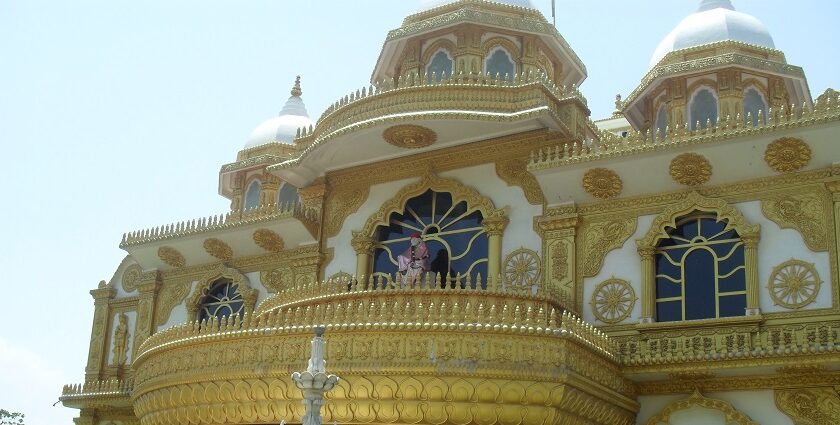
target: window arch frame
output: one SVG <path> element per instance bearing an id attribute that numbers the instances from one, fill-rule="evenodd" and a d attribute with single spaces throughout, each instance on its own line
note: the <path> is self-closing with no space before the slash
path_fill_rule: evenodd
<path id="1" fill-rule="evenodd" d="M 193 293 L 186 304 L 189 321 L 197 321 L 199 318 L 199 313 L 203 296 L 217 284 L 221 280 L 229 280 L 230 282 L 238 285 L 238 291 L 242 296 L 244 303 L 244 314 L 252 314 L 255 309 L 259 291 L 251 286 L 249 279 L 245 275 L 235 268 L 227 267 L 222 264 L 217 264 L 217 266 L 204 275 L 198 282 Z"/>
<path id="2" fill-rule="evenodd" d="M 513 73 L 508 77 L 511 78 L 521 70 L 521 64 L 519 60 L 521 56 L 519 47 L 512 41 L 504 37 L 497 36 L 487 39 L 482 45 L 483 57 L 482 64 L 482 68 L 485 74 L 489 74 L 488 65 L 488 61 L 493 53 L 499 50 L 503 50 L 513 65 Z M 500 75 L 499 78 L 504 78 L 504 75 Z M 491 77 L 495 77 L 493 74 Z"/>
<path id="3" fill-rule="evenodd" d="M 246 212 L 260 207 L 262 204 L 263 188 L 263 184 L 262 180 L 258 177 L 252 177 L 247 183 L 244 187 L 245 189 L 242 196 L 242 212 Z M 249 196 L 251 193 L 251 189 L 255 184 L 258 185 L 258 189 L 256 193 L 256 203 L 253 207 L 249 207 Z"/>
<path id="4" fill-rule="evenodd" d="M 760 110 L 763 112 L 763 121 L 762 125 L 766 125 L 768 111 L 770 107 L 766 89 L 762 87 L 758 81 L 750 78 L 744 85 L 744 88 L 742 94 L 742 106 L 741 111 L 743 119 L 746 120 L 747 114 L 747 106 L 746 99 L 747 93 L 751 90 L 755 91 L 761 99 L 763 103 L 764 109 Z M 758 126 L 758 116 L 753 116 L 753 126 Z"/>
<path id="5" fill-rule="evenodd" d="M 684 199 L 668 207 L 656 217 L 644 237 L 635 241 L 642 265 L 642 297 L 641 323 L 655 323 L 656 281 L 655 254 L 660 241 L 669 237 L 667 228 L 677 228 L 677 221 L 696 212 L 716 214 L 719 221 L 727 221 L 727 229 L 735 230 L 744 244 L 746 307 L 745 316 L 760 316 L 757 253 L 758 243 L 760 239 L 760 224 L 750 224 L 739 210 L 722 199 L 705 197 L 696 192 L 690 192 Z M 706 319 L 724 321 L 733 317 Z"/>
<path id="6" fill-rule="evenodd" d="M 692 131 L 710 130 L 716 127 L 720 120 L 721 109 L 720 96 L 714 82 L 705 80 L 701 80 L 693 86 L 687 104 L 687 115 L 689 118 L 689 129 Z M 711 127 L 706 127 L 706 120 L 697 120 L 693 115 L 694 109 L 694 103 L 698 94 L 704 90 L 709 92 L 715 101 L 715 119 L 711 123 Z M 698 121 L 700 122 L 700 128 L 696 127 Z"/>
<path id="7" fill-rule="evenodd" d="M 425 74 L 428 74 L 428 70 L 434 57 L 441 51 L 445 52 L 452 65 L 451 74 L 447 77 L 450 78 L 456 73 L 456 65 L 455 56 L 456 46 L 451 40 L 444 38 L 433 41 L 428 47 L 423 50 L 421 66 Z M 443 79 L 439 75 L 437 79 Z M 430 74 L 428 78 L 431 78 Z"/>
<path id="8" fill-rule="evenodd" d="M 299 192 L 297 187 L 287 182 L 283 182 L 277 191 L 277 195 L 276 204 L 278 208 L 288 208 L 300 204 L 301 201 Z M 284 191 L 287 186 L 293 188 L 294 188 L 295 198 L 294 200 L 288 202 L 284 202 L 282 198 Z"/>

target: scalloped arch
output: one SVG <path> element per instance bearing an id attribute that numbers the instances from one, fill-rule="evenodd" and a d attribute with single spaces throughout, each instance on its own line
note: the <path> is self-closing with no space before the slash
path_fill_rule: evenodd
<path id="1" fill-rule="evenodd" d="M 218 264 L 216 267 L 209 271 L 200 279 L 193 293 L 187 301 L 188 320 L 196 320 L 201 298 L 208 289 L 218 280 L 222 278 L 229 279 L 234 283 L 238 284 L 245 303 L 245 311 L 251 314 L 254 310 L 258 294 L 257 290 L 251 287 L 248 278 L 237 269 Z"/>
<path id="2" fill-rule="evenodd" d="M 756 224 L 750 224 L 739 210 L 722 199 L 705 197 L 696 192 L 691 192 L 685 199 L 668 207 L 656 217 L 645 236 L 636 241 L 638 249 L 655 248 L 660 239 L 668 238 L 666 227 L 676 228 L 676 220 L 695 211 L 716 213 L 719 220 L 727 220 L 727 229 L 735 229 L 741 238 L 758 238 L 760 234 L 760 226 Z"/>
<path id="3" fill-rule="evenodd" d="M 727 422 L 726 425 L 758 425 L 758 423 L 739 411 L 729 402 L 722 400 L 706 398 L 696 389 L 693 394 L 687 398 L 675 401 L 668 405 L 659 413 L 648 420 L 645 425 L 657 425 L 662 423 L 669 424 L 670 416 L 679 411 L 688 409 L 694 407 L 700 407 L 718 411 L 724 414 Z"/>
<path id="4" fill-rule="evenodd" d="M 503 217 L 507 215 L 505 209 L 497 209 L 492 200 L 482 195 L 475 189 L 465 185 L 455 179 L 443 178 L 429 171 L 417 182 L 403 187 L 394 197 L 382 204 L 379 210 L 368 218 L 361 232 L 355 232 L 372 238 L 377 227 L 388 223 L 388 218 L 391 213 L 402 211 L 409 199 L 421 195 L 429 189 L 439 192 L 447 192 L 451 194 L 454 204 L 462 201 L 466 202 L 469 208 L 479 210 L 485 219 L 493 217 Z"/>

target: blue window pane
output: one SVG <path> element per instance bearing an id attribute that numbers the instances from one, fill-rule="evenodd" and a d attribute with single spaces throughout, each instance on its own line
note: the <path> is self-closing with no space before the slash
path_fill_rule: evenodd
<path id="1" fill-rule="evenodd" d="M 447 78 L 453 74 L 453 61 L 449 57 L 446 51 L 440 49 L 432 58 L 426 70 L 428 75 L 427 82 L 438 81 Z"/>
<path id="2" fill-rule="evenodd" d="M 297 204 L 299 199 L 298 195 L 297 188 L 291 185 L 285 182 L 279 192 L 278 199 L 278 204 L 284 206 L 293 204 Z"/>
<path id="3" fill-rule="evenodd" d="M 490 74 L 491 76 L 501 78 L 506 78 L 506 76 L 512 77 L 515 72 L 515 65 L 509 54 L 503 49 L 495 49 L 486 60 L 486 72 Z"/>
<path id="4" fill-rule="evenodd" d="M 658 322 L 678 321 L 682 320 L 682 301 L 670 301 L 668 302 L 658 302 L 656 306 L 656 317 Z"/>
<path id="5" fill-rule="evenodd" d="M 715 256 L 711 251 L 704 249 L 696 249 L 688 254 L 685 258 L 685 276 L 686 320 L 696 320 L 716 317 L 715 267 Z"/>
<path id="6" fill-rule="evenodd" d="M 661 106 L 659 110 L 656 120 L 656 139 L 661 139 L 665 138 L 668 125 L 668 116 L 667 111 L 665 106 Z"/>
<path id="7" fill-rule="evenodd" d="M 691 108 L 690 125 L 692 130 L 696 130 L 698 121 L 700 124 L 700 128 L 707 128 L 707 121 L 711 121 L 711 126 L 716 126 L 718 118 L 718 104 L 716 99 L 710 90 L 704 88 L 697 91 L 691 103 Z"/>
<path id="8" fill-rule="evenodd" d="M 260 202 L 261 182 L 257 181 L 253 181 L 249 186 L 246 193 L 244 205 L 244 209 L 248 210 L 256 208 L 259 206 Z"/>
<path id="9" fill-rule="evenodd" d="M 720 297 L 720 317 L 729 317 L 744 316 L 746 307 L 746 295 L 740 295 L 724 296 Z"/>

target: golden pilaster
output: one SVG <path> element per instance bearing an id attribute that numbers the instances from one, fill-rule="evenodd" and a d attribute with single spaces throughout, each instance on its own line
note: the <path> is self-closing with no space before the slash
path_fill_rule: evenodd
<path id="1" fill-rule="evenodd" d="M 833 218 L 832 222 L 835 235 L 836 252 L 840 254 L 840 177 L 836 177 L 835 179 L 826 182 L 826 186 L 831 192 L 833 196 Z M 832 169 L 834 175 L 840 175 L 840 164 L 835 164 Z M 838 261 L 838 267 L 840 267 L 840 260 L 835 255 L 835 261 Z"/>
<path id="2" fill-rule="evenodd" d="M 357 256 L 356 278 L 362 281 L 366 280 L 371 271 L 372 257 L 373 256 L 375 243 L 373 239 L 361 233 L 356 233 L 354 232 L 351 244 Z"/>
<path id="3" fill-rule="evenodd" d="M 484 229 L 488 236 L 488 278 L 499 279 L 501 275 L 502 253 L 502 239 L 505 229 L 510 220 L 505 216 L 485 218 L 482 223 Z"/>
<path id="4" fill-rule="evenodd" d="M 638 251 L 641 258 L 642 268 L 641 297 L 642 305 L 642 310 L 640 319 L 640 323 L 650 323 L 654 322 L 655 316 L 655 266 L 654 262 L 655 248 L 651 247 L 640 247 Z"/>
<path id="5" fill-rule="evenodd" d="M 86 369 L 86 381 L 95 381 L 100 379 L 99 374 L 107 360 L 107 345 L 106 347 L 110 311 L 109 302 L 116 294 L 116 289 L 110 286 L 106 285 L 105 281 L 101 281 L 97 289 L 89 291 L 94 299 L 94 304 L 95 308 L 90 343 L 88 362 Z"/>
<path id="6" fill-rule="evenodd" d="M 535 222 L 535 230 L 541 235 L 545 282 L 550 293 L 561 301 L 566 308 L 576 312 L 580 309 L 576 294 L 577 269 L 576 264 L 576 236 L 579 219 L 576 207 L 572 205 L 547 211 L 542 217 L 538 217 Z"/>
<path id="7" fill-rule="evenodd" d="M 744 244 L 746 282 L 747 304 L 746 315 L 749 316 L 760 314 L 759 292 L 758 271 L 757 249 L 759 238 L 759 233 L 741 236 Z"/>
<path id="8" fill-rule="evenodd" d="M 139 299 L 137 307 L 137 317 L 135 337 L 133 346 L 136 355 L 137 350 L 142 343 L 146 339 L 154 332 L 154 309 L 156 296 L 161 286 L 157 272 L 147 274 L 151 277 L 151 281 L 147 280 L 142 284 L 138 286 L 139 294 Z M 187 320 L 194 320 L 194 317 L 188 317 Z M 145 273 L 143 277 L 147 277 Z"/>

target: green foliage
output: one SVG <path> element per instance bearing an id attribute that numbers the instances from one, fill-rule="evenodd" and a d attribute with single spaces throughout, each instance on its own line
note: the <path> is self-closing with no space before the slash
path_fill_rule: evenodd
<path id="1" fill-rule="evenodd" d="M 10 412 L 4 409 L 0 409 L 0 425 L 24 425 L 24 419 L 25 415 L 20 413 L 14 412 Z"/>

